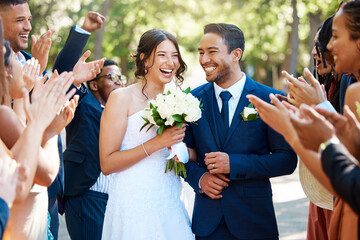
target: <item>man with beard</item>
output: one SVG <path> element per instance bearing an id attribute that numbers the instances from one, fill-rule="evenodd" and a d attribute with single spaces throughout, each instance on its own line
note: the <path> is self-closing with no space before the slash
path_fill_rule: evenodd
<path id="1" fill-rule="evenodd" d="M 192 91 L 193 95 L 202 100 L 204 110 L 202 118 L 195 124 L 190 124 L 187 128 L 184 141 L 192 151 L 196 151 L 198 163 L 190 162 L 186 164 L 187 176 L 186 180 L 194 189 L 196 193 L 192 222 L 192 229 L 197 239 L 278 239 L 278 233 L 273 204 L 271 185 L 268 178 L 289 174 L 295 170 L 297 163 L 297 157 L 282 137 L 262 121 L 258 116 L 254 108 L 250 106 L 246 95 L 251 93 L 269 102 L 269 93 L 281 93 L 276 90 L 258 83 L 254 81 L 241 71 L 240 62 L 243 55 L 245 42 L 242 31 L 235 25 L 219 23 L 206 25 L 204 29 L 204 35 L 200 42 L 199 53 L 199 61 L 205 72 L 208 83 L 203 85 Z"/>

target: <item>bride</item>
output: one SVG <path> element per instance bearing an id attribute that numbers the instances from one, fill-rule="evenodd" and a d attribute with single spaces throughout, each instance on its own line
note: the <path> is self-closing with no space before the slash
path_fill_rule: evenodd
<path id="1" fill-rule="evenodd" d="M 189 218 L 180 197 L 182 185 L 179 178 L 174 175 L 173 171 L 165 173 L 166 158 L 169 154 L 168 147 L 183 140 L 185 133 L 185 125 L 178 129 L 176 126 L 166 129 L 161 136 L 156 134 L 156 128 L 152 128 L 148 131 L 145 129 L 140 132 L 140 128 L 144 123 L 143 118 L 144 114 L 143 109 L 148 106 L 149 101 L 155 98 L 157 94 L 163 93 L 165 85 L 175 77 L 178 82 L 184 81 L 182 75 L 186 69 L 186 65 L 181 57 L 178 44 L 174 36 L 163 30 L 153 29 L 144 33 L 141 37 L 135 57 L 136 68 L 135 76 L 142 81 L 127 87 L 113 91 L 108 100 L 101 119 L 100 136 L 100 162 L 102 172 L 107 175 L 113 173 L 105 215 L 102 239 L 193 239 Z"/>

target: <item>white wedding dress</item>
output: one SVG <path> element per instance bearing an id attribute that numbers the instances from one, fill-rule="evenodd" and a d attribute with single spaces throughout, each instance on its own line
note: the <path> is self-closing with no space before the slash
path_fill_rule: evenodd
<path id="1" fill-rule="evenodd" d="M 102 239 L 118 239 L 155 240 L 159 239 L 168 240 L 180 240 L 194 239 L 189 218 L 183 203 L 180 199 L 182 187 L 180 178 L 175 176 L 173 171 L 164 173 L 166 161 L 165 157 L 169 155 L 168 149 L 160 149 L 131 167 L 118 173 L 113 174 L 109 191 L 109 197 L 106 209 L 102 235 Z M 140 117 L 144 115 L 142 110 L 128 117 L 127 129 L 122 143 L 121 150 L 131 149 L 140 145 L 155 136 L 156 132 L 155 126 L 146 133 L 146 128 L 139 132 L 140 128 L 145 121 Z"/>

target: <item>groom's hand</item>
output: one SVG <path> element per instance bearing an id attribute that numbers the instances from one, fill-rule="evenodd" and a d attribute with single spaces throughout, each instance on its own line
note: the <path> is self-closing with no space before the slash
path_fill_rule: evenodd
<path id="1" fill-rule="evenodd" d="M 229 156 L 227 153 L 221 152 L 212 152 L 210 153 L 206 153 L 205 156 L 205 160 L 204 158 L 205 164 L 206 164 L 208 169 L 211 174 L 229 174 L 230 172 L 230 165 Z"/>
<path id="2" fill-rule="evenodd" d="M 211 198 L 214 199 L 218 199 L 222 198 L 222 197 L 221 193 L 224 188 L 228 187 L 228 183 L 230 180 L 223 175 L 221 174 L 214 175 L 207 172 L 202 177 L 200 181 L 200 186 L 203 192 Z"/>

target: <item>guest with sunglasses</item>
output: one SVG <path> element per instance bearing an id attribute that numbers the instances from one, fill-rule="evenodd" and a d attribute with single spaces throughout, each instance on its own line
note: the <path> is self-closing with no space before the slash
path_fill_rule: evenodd
<path id="1" fill-rule="evenodd" d="M 110 176 L 105 176 L 100 172 L 99 151 L 99 139 L 100 119 L 105 105 L 111 92 L 116 89 L 125 86 L 126 82 L 126 77 L 122 75 L 116 62 L 110 60 L 106 60 L 100 73 L 93 79 L 87 82 L 88 89 L 83 84 L 77 91 L 80 97 L 73 121 L 66 127 L 66 137 L 67 147 L 64 153 L 65 188 L 64 192 L 65 208 L 65 218 L 69 234 L 72 239 L 101 239 L 104 215 L 108 197 L 108 191 Z"/>

